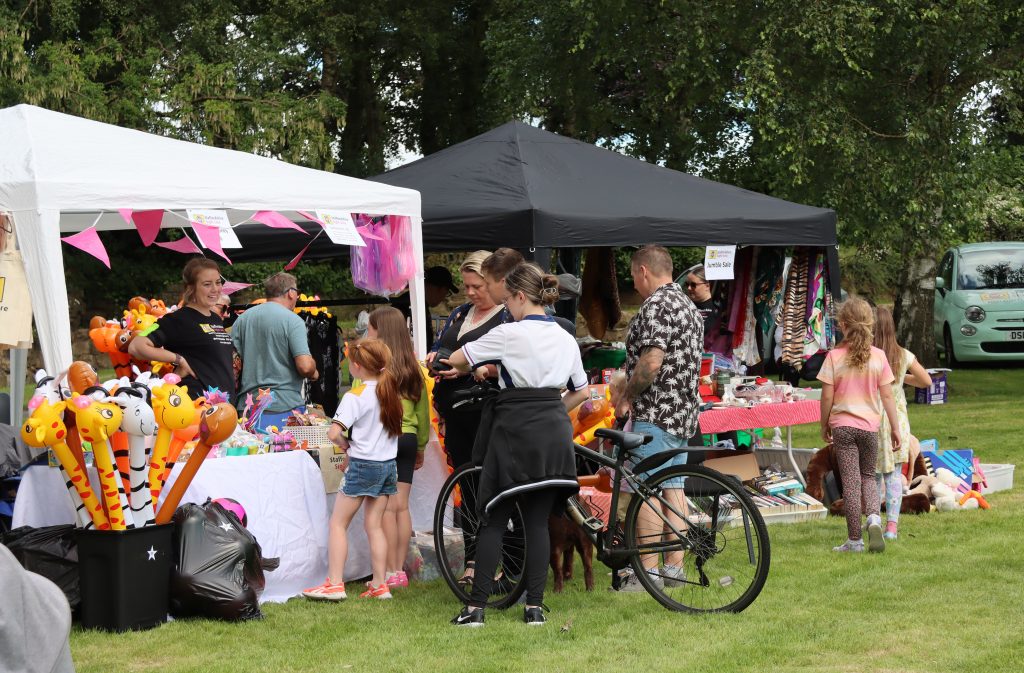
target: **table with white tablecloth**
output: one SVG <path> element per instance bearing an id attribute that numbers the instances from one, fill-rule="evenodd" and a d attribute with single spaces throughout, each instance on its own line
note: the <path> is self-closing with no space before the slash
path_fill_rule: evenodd
<path id="1" fill-rule="evenodd" d="M 266 587 L 260 601 L 283 601 L 300 593 L 302 589 L 322 583 L 327 573 L 328 520 L 335 494 L 325 494 L 320 469 L 315 460 L 304 450 L 260 455 L 211 459 L 204 462 L 183 497 L 182 502 L 204 503 L 207 498 L 233 498 L 246 509 L 249 530 L 259 542 L 264 557 L 280 557 L 280 568 L 266 572 Z M 19 489 L 13 517 L 13 525 L 47 526 L 74 522 L 74 510 L 57 468 L 34 466 L 26 471 Z M 447 474 L 443 455 L 435 442 L 430 442 L 423 467 L 415 473 L 410 502 L 414 530 L 431 530 L 436 497 Z M 345 571 L 345 577 L 356 578 L 371 575 L 368 545 L 360 512 L 349 528 L 349 556 Z M 166 494 L 184 465 L 177 464 L 164 490 Z M 89 469 L 94 488 L 99 486 L 95 470 Z"/>

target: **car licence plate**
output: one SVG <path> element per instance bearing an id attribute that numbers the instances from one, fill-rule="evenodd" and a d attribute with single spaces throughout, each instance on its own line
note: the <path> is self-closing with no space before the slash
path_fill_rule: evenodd
<path id="1" fill-rule="evenodd" d="M 1024 330 L 1014 330 L 1006 332 L 1006 341 L 1024 341 Z"/>

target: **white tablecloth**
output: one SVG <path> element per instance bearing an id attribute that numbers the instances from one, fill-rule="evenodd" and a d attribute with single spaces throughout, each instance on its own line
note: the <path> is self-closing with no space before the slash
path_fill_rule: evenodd
<path id="1" fill-rule="evenodd" d="M 319 466 L 304 450 L 263 455 L 214 459 L 205 461 L 181 501 L 202 503 L 208 498 L 228 497 L 237 500 L 246 510 L 249 530 L 259 541 L 264 557 L 281 557 L 280 568 L 266 573 L 266 587 L 260 601 L 280 602 L 299 594 L 302 589 L 322 583 L 327 571 L 328 519 L 335 495 L 325 495 Z M 74 522 L 74 512 L 58 469 L 35 465 L 26 471 L 18 492 L 12 524 L 39 527 Z M 410 503 L 414 530 L 431 530 L 436 497 L 447 475 L 442 452 L 432 441 L 428 446 L 424 467 L 415 473 Z M 368 545 L 360 512 L 349 528 L 349 556 L 345 571 L 347 579 L 371 575 Z M 176 465 L 165 488 L 165 494 L 183 467 Z M 95 489 L 99 486 L 94 470 L 89 471 Z"/>

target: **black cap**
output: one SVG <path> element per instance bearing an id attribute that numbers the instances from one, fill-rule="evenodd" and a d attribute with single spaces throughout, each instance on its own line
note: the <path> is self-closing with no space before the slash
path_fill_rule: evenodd
<path id="1" fill-rule="evenodd" d="M 446 267 L 440 266 L 434 266 L 427 269 L 424 274 L 424 283 L 438 287 L 442 287 L 454 293 L 459 293 L 458 287 L 454 284 L 452 275 Z"/>

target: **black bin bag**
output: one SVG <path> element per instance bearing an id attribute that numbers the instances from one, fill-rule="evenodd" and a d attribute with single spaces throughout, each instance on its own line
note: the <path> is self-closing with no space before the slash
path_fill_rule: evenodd
<path id="1" fill-rule="evenodd" d="M 233 513 L 208 499 L 203 505 L 191 503 L 179 507 L 174 515 L 174 546 L 177 563 L 171 574 L 170 593 L 170 612 L 176 617 L 205 617 L 233 621 L 263 618 L 257 599 L 265 586 L 264 570 L 277 568 L 277 559 L 263 559 L 258 542 Z"/>
<path id="2" fill-rule="evenodd" d="M 6 546 L 25 569 L 38 574 L 50 580 L 63 591 L 73 611 L 77 611 L 80 601 L 80 593 L 77 544 L 74 537 L 75 527 L 70 524 L 37 528 L 23 526 L 0 535 L 0 542 Z"/>

